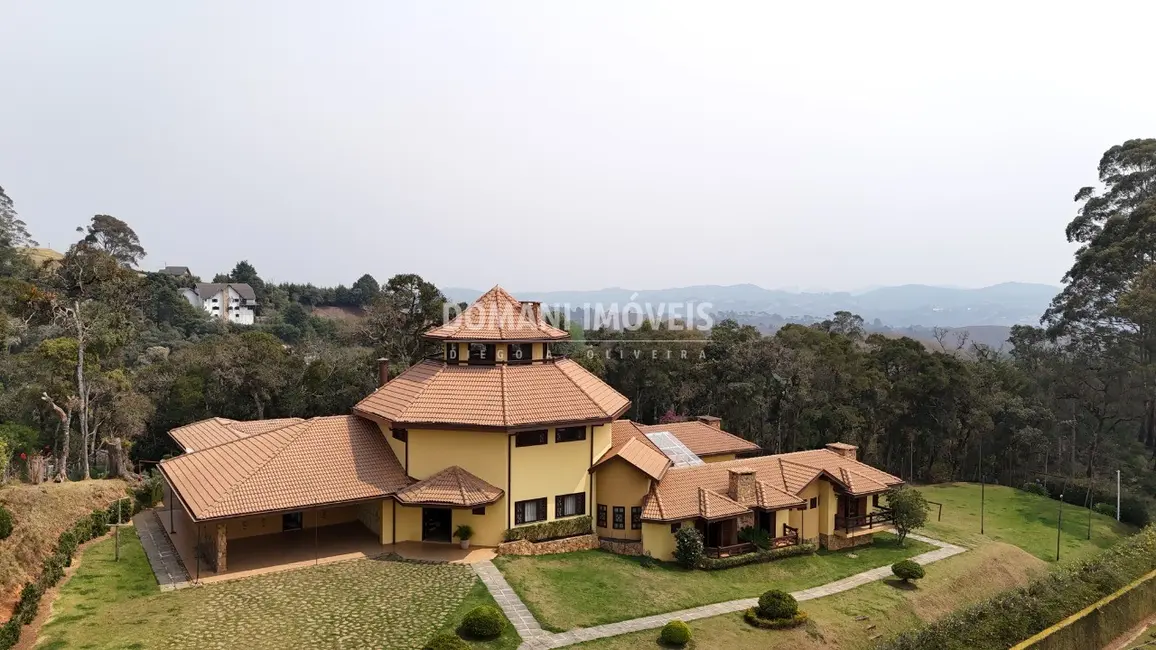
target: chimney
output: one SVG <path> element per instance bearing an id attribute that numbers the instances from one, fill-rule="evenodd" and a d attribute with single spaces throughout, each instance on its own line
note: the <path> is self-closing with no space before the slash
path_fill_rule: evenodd
<path id="1" fill-rule="evenodd" d="M 380 358 L 377 359 L 379 375 L 379 387 L 383 386 L 390 381 L 389 358 Z"/>
<path id="2" fill-rule="evenodd" d="M 537 323 L 541 321 L 541 303 L 537 301 L 520 301 L 522 306 L 522 313 L 528 317 L 532 323 Z"/>
<path id="3" fill-rule="evenodd" d="M 845 458 L 852 460 L 857 460 L 857 446 L 845 443 L 837 442 L 835 443 L 828 443 L 826 446 L 827 449 Z"/>
<path id="4" fill-rule="evenodd" d="M 716 429 L 721 429 L 721 418 L 715 416 L 707 415 L 700 415 L 696 416 L 696 420 L 704 423 Z"/>
<path id="5" fill-rule="evenodd" d="M 733 500 L 744 505 L 757 502 L 756 485 L 756 475 L 754 469 L 747 467 L 740 467 L 728 470 L 729 480 L 728 496 Z"/>

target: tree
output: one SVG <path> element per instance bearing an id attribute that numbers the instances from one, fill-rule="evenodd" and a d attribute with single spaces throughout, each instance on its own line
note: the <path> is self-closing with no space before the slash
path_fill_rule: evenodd
<path id="1" fill-rule="evenodd" d="M 120 263 L 128 267 L 135 267 L 145 254 L 144 250 L 135 231 L 123 221 L 109 215 L 95 215 L 86 230 L 78 228 L 77 230 L 87 233 L 82 241 L 91 247 L 106 252 Z"/>
<path id="2" fill-rule="evenodd" d="M 902 582 L 906 584 L 913 580 L 921 579 L 925 577 L 925 570 L 921 565 L 911 560 L 903 560 L 892 565 L 892 571 L 895 576 L 901 579 Z"/>
<path id="3" fill-rule="evenodd" d="M 907 535 L 914 530 L 922 527 L 926 524 L 929 507 L 924 497 L 920 491 L 906 486 L 891 489 L 887 493 L 887 503 L 893 514 L 893 520 L 901 545 L 905 540 Z"/>
<path id="4" fill-rule="evenodd" d="M 696 529 L 692 527 L 682 527 L 675 534 L 675 541 L 674 558 L 684 567 L 690 569 L 698 567 L 704 552 L 704 544 L 702 534 Z"/>
<path id="5" fill-rule="evenodd" d="M 371 303 L 377 296 L 380 291 L 380 286 L 374 277 L 369 274 L 363 274 L 353 285 L 351 289 L 352 297 L 356 304 L 363 307 Z"/>
<path id="6" fill-rule="evenodd" d="M 13 266 L 27 260 L 18 249 L 25 247 L 38 245 L 32 240 L 27 228 L 26 223 L 19 218 L 13 202 L 2 187 L 0 187 L 0 269 L 10 273 Z"/>
<path id="7" fill-rule="evenodd" d="M 435 285 L 414 274 L 405 274 L 392 277 L 378 296 L 369 306 L 362 330 L 363 338 L 383 355 L 404 366 L 412 365 L 422 357 L 436 352 L 438 347 L 423 338 L 424 332 L 443 321 L 443 309 L 446 299 Z"/>

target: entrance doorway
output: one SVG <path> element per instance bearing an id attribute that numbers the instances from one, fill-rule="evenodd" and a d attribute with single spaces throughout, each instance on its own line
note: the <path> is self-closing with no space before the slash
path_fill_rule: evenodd
<path id="1" fill-rule="evenodd" d="M 452 542 L 452 510 L 447 508 L 422 508 L 422 541 Z"/>

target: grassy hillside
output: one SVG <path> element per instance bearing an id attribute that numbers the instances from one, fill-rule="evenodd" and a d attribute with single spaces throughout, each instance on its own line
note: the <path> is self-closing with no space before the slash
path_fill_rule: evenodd
<path id="1" fill-rule="evenodd" d="M 125 495 L 126 485 L 122 480 L 93 480 L 60 484 L 48 483 L 35 486 L 22 484 L 11 485 L 0 488 L 0 502 L 12 512 L 15 522 L 13 533 L 9 538 L 0 542 L 0 620 L 7 620 L 23 582 L 38 572 L 44 558 L 50 554 L 61 532 L 73 525 L 77 519 L 97 508 L 104 508 L 115 499 Z"/>

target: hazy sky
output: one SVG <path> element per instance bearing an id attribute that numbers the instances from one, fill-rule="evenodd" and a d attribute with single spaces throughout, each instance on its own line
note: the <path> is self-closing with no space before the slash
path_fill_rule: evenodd
<path id="1" fill-rule="evenodd" d="M 144 267 L 185 264 L 206 279 L 247 258 L 267 280 L 348 284 L 367 271 L 379 278 L 414 271 L 440 285 L 541 290 L 752 282 L 763 286 L 848 289 L 881 284 L 918 283 L 978 286 L 1009 280 L 1058 283 L 1074 249 L 1063 240 L 1077 188 L 1096 181 L 1096 165 L 1104 149 L 1131 138 L 1156 136 L 1156 100 L 1151 47 L 1156 3 L 882 3 L 558 2 L 69 2 L 0 0 L 0 180 L 40 243 L 62 250 L 77 237 L 73 230 L 98 212 L 119 216 L 136 229 L 149 253 Z"/>

